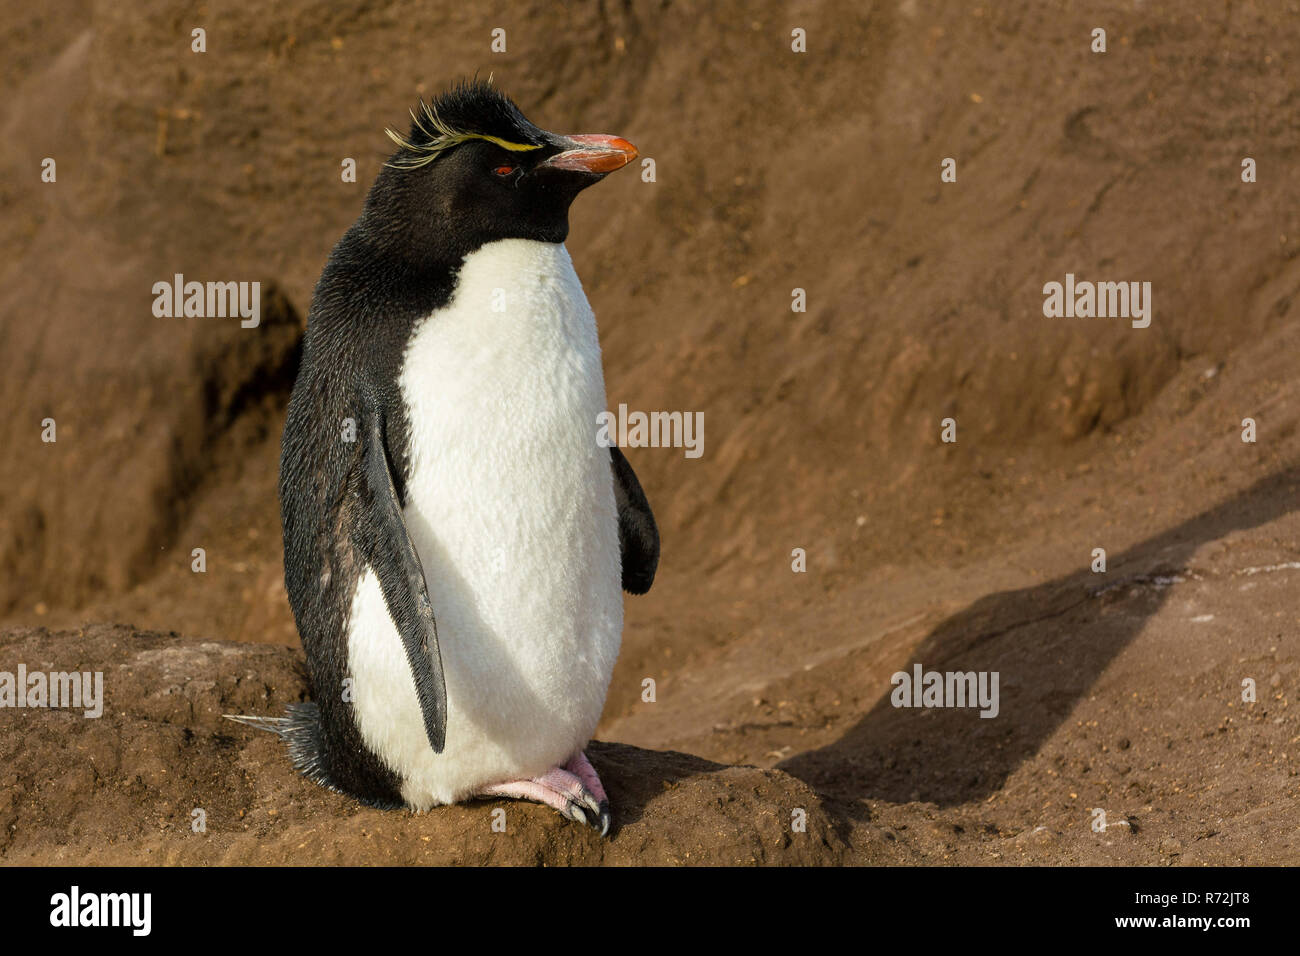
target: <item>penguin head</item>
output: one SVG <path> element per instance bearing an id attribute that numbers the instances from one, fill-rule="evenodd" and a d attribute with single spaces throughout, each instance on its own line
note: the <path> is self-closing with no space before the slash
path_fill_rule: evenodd
<path id="1" fill-rule="evenodd" d="M 381 232 L 407 245 L 411 257 L 457 258 L 489 242 L 501 239 L 520 238 L 559 243 L 567 238 L 569 206 L 579 192 L 635 159 L 638 150 L 625 139 L 602 134 L 560 135 L 541 130 L 525 118 L 515 103 L 487 82 L 463 82 L 427 104 L 421 99 L 408 135 L 386 130 L 398 148 L 381 172 L 368 198 L 366 215 Z"/>

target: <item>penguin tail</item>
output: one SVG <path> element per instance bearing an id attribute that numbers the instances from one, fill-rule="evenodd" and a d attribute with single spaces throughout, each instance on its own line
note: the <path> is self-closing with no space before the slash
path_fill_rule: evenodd
<path id="1" fill-rule="evenodd" d="M 288 732 L 287 727 L 290 723 L 290 718 L 279 718 L 250 715 L 244 715 L 222 714 L 223 718 L 259 729 L 276 733 L 282 737 L 286 736 Z"/>
<path id="2" fill-rule="evenodd" d="M 319 708 L 315 702 L 301 702 L 288 705 L 285 717 L 267 717 L 251 715 L 222 715 L 227 719 L 261 730 L 275 733 L 285 741 L 291 762 L 295 769 L 315 782 L 332 790 L 341 791 L 330 778 L 321 761 L 322 747 L 322 737 Z"/>
<path id="3" fill-rule="evenodd" d="M 286 744 L 291 763 L 294 769 L 318 785 L 377 809 L 394 810 L 402 808 L 404 804 L 399 800 L 361 796 L 340 785 L 330 775 L 323 762 L 324 743 L 319 706 L 313 702 L 300 702 L 287 705 L 285 717 L 267 717 L 251 715 L 221 715 L 227 719 L 278 735 Z"/>

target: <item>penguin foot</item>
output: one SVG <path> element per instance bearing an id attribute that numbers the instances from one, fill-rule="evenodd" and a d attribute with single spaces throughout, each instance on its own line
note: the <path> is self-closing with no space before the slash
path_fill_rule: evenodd
<path id="1" fill-rule="evenodd" d="M 584 787 L 597 801 L 599 826 L 602 836 L 608 835 L 612 821 L 609 801 L 600 778 L 583 751 L 579 750 L 563 768 L 578 778 Z"/>
<path id="2" fill-rule="evenodd" d="M 551 806 L 563 816 L 578 823 L 591 826 L 603 836 L 608 835 L 612 821 L 608 800 L 599 779 L 584 754 L 580 752 L 563 767 L 557 767 L 536 778 L 502 783 L 485 788 L 476 795 L 481 798 L 503 798 L 529 800 Z"/>

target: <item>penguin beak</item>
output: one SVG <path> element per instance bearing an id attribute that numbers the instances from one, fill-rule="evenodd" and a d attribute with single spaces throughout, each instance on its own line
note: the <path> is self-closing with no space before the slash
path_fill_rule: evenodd
<path id="1" fill-rule="evenodd" d="M 599 175 L 607 174 L 623 167 L 638 156 L 637 148 L 625 139 L 602 134 L 579 134 L 558 139 L 563 150 L 539 164 L 539 168 L 584 172 Z"/>

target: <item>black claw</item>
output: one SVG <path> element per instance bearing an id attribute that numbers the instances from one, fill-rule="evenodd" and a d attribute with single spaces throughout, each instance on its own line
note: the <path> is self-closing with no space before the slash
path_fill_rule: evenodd
<path id="1" fill-rule="evenodd" d="M 588 824 L 595 826 L 588 809 L 574 802 L 570 801 L 567 807 L 567 811 L 566 815 L 572 820 L 580 824 Z"/>
<path id="2" fill-rule="evenodd" d="M 564 815 L 578 823 L 588 825 L 599 832 L 602 837 L 608 836 L 612 823 L 612 815 L 608 801 L 601 801 L 598 805 L 593 799 L 588 803 L 581 803 L 571 800 L 567 805 Z"/>

